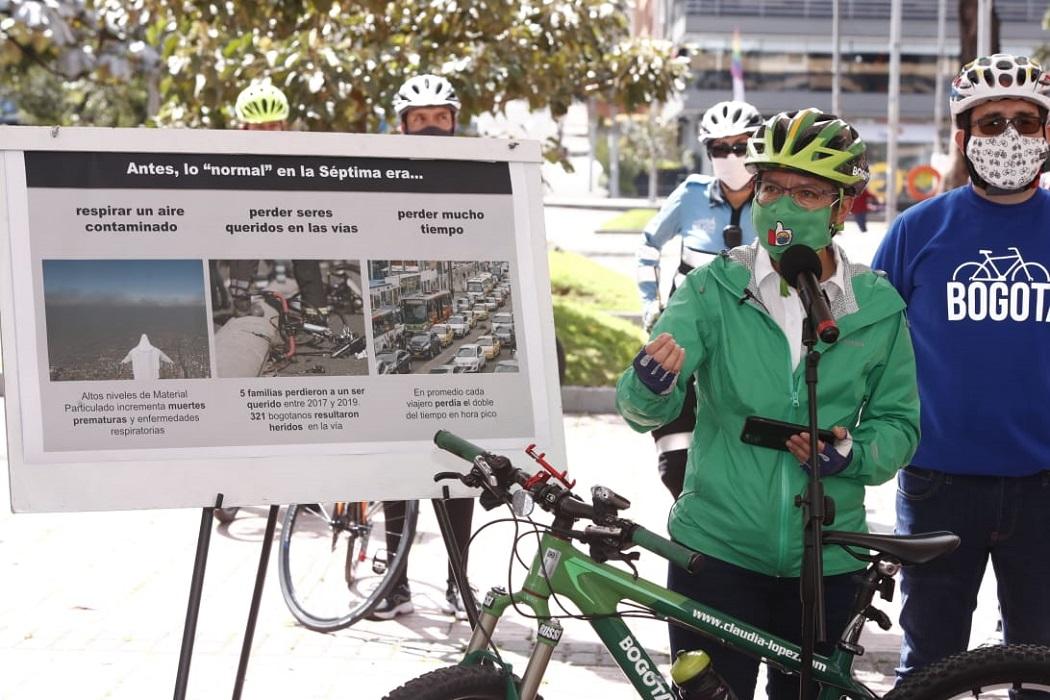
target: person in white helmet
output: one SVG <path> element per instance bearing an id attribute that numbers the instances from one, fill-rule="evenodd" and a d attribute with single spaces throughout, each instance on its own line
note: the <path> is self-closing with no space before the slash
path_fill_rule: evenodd
<path id="1" fill-rule="evenodd" d="M 714 176 L 693 174 L 675 189 L 643 231 L 641 244 L 636 253 L 638 285 L 643 307 L 643 326 L 648 333 L 664 308 L 660 298 L 659 271 L 661 250 L 672 238 L 681 237 L 681 257 L 672 292 L 679 286 L 686 273 L 709 260 L 723 249 L 750 244 L 755 238 L 750 209 L 754 190 L 753 175 L 743 166 L 747 140 L 762 124 L 762 117 L 755 107 L 745 102 L 729 101 L 715 104 L 701 118 L 698 136 L 711 162 Z M 674 421 L 652 432 L 659 453 L 658 466 L 661 479 L 676 500 L 682 491 L 688 450 L 695 422 L 696 394 L 691 385 L 681 415 Z"/>
<path id="2" fill-rule="evenodd" d="M 1050 645 L 1050 441 L 1045 407 L 1050 391 L 1050 192 L 1036 187 L 1050 148 L 1050 75 L 1032 58 L 996 53 L 965 65 L 952 84 L 949 107 L 957 128 L 954 139 L 965 159 L 971 183 L 917 204 L 897 218 L 875 256 L 872 266 L 884 270 L 907 304 L 916 355 L 921 412 L 921 440 L 912 461 L 898 473 L 897 533 L 949 530 L 962 537 L 958 550 L 922 566 L 904 567 L 902 578 L 904 638 L 898 674 L 901 678 L 968 647 L 973 612 L 989 558 L 995 571 L 1005 643 Z"/>
<path id="3" fill-rule="evenodd" d="M 400 87 L 393 100 L 393 106 L 399 121 L 399 129 L 402 134 L 441 136 L 451 136 L 455 134 L 456 121 L 461 105 L 453 87 L 447 79 L 433 74 L 422 74 L 409 79 Z"/>
<path id="4" fill-rule="evenodd" d="M 461 105 L 450 82 L 446 78 L 431 74 L 422 74 L 409 79 L 398 90 L 393 100 L 393 107 L 398 117 L 400 133 L 410 135 L 453 136 Z M 407 564 L 386 598 L 370 613 L 369 619 L 388 620 L 414 611 L 407 573 Z M 467 543 L 470 537 L 474 504 L 474 498 L 458 498 L 447 501 L 448 514 L 464 566 L 467 561 Z M 466 613 L 449 564 L 446 593 L 442 606 L 444 612 L 465 620 Z M 387 523 L 396 523 L 405 516 L 405 501 L 389 501 L 384 503 L 384 512 Z M 400 529 L 387 532 L 387 547 L 390 552 L 395 550 Z"/>

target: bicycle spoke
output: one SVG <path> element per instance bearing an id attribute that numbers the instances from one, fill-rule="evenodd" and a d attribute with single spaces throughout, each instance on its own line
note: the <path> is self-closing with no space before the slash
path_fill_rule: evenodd
<path id="1" fill-rule="evenodd" d="M 379 504 L 366 506 L 358 501 L 342 504 L 323 504 L 289 507 L 281 540 L 280 570 L 282 592 L 295 617 L 311 628 L 327 631 L 346 626 L 365 614 L 377 603 L 390 584 L 388 578 L 392 568 L 385 547 L 371 548 L 375 541 L 385 546 L 388 534 L 384 508 Z M 395 508 L 389 535 L 394 544 L 399 546 L 401 529 L 405 524 L 405 516 Z M 413 531 L 415 512 L 414 507 L 411 513 Z M 395 551 L 405 549 L 396 545 Z"/>

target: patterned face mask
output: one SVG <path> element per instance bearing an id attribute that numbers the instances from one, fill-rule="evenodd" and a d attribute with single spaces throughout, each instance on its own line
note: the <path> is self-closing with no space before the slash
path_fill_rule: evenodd
<path id="1" fill-rule="evenodd" d="M 1020 135 L 1011 124 L 1001 135 L 987 137 L 971 136 L 966 146 L 966 154 L 978 175 L 991 185 L 1002 190 L 1013 191 L 1024 189 L 1037 177 L 1050 149 L 1047 142 L 1041 137 L 1029 137 Z"/>

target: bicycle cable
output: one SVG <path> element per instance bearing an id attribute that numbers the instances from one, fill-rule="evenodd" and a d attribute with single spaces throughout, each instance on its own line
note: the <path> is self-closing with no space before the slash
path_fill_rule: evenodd
<path id="1" fill-rule="evenodd" d="M 512 606 L 518 614 L 527 619 L 572 619 L 586 621 L 625 617 L 634 618 L 660 619 L 651 610 L 647 616 L 640 611 L 649 611 L 643 606 L 636 606 L 641 609 L 638 613 L 627 611 L 617 611 L 612 613 L 592 614 L 575 613 L 570 611 L 563 602 L 560 595 L 553 590 L 553 586 L 546 568 L 541 565 L 540 570 L 550 592 L 550 597 L 562 611 L 563 615 L 552 615 L 547 618 L 543 618 L 530 612 L 523 611 L 515 600 L 511 601 Z M 553 531 L 550 526 L 538 523 L 528 516 L 524 518 L 532 526 L 531 530 L 522 534 L 518 528 L 521 518 L 512 512 L 512 519 L 515 523 L 515 536 L 508 568 L 508 590 L 513 590 L 512 578 L 513 562 L 515 558 L 526 568 L 518 549 L 521 540 L 532 535 L 536 536 L 538 548 L 542 545 L 542 541 L 539 537 L 541 531 Z M 628 603 L 633 606 L 637 604 Z"/>

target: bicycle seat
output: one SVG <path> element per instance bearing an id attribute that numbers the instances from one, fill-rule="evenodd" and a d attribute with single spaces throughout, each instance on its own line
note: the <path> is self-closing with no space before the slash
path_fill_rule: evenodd
<path id="1" fill-rule="evenodd" d="M 910 535 L 881 535 L 840 531 L 824 531 L 823 540 L 825 544 L 849 545 L 861 547 L 891 556 L 904 564 L 922 564 L 955 550 L 961 539 L 953 533 L 946 531 L 940 531 Z"/>

